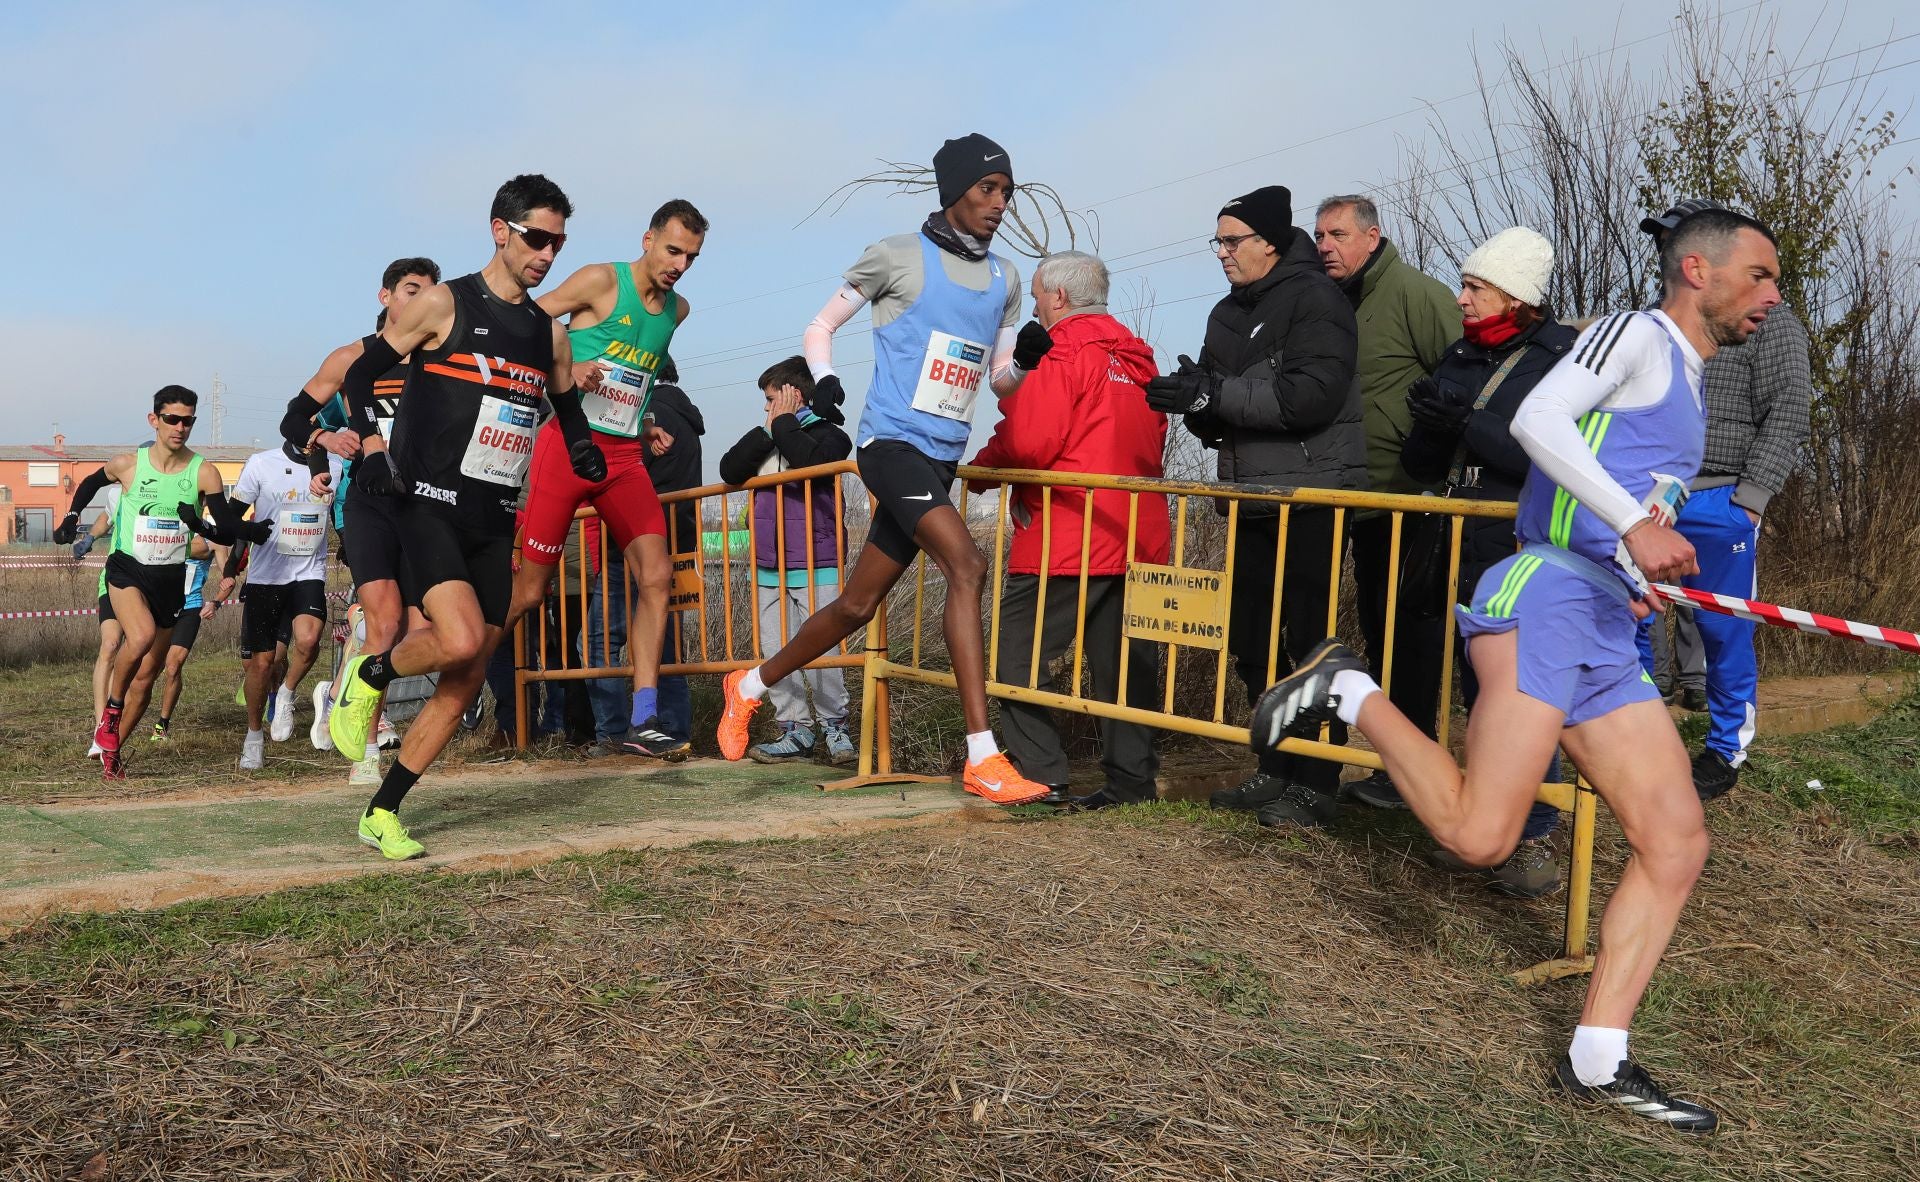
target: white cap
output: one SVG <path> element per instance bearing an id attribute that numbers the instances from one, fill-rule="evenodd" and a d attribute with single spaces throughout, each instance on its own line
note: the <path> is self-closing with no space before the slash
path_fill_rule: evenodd
<path id="1" fill-rule="evenodd" d="M 1536 307 L 1543 305 L 1553 264 L 1553 249 L 1551 243 L 1539 233 L 1527 227 L 1513 227 L 1495 234 L 1466 258 L 1461 267 L 1462 276 L 1473 276 L 1498 288 L 1521 303 Z"/>

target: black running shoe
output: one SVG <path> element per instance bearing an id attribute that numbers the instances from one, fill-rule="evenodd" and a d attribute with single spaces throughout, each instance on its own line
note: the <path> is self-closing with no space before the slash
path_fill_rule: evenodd
<path id="1" fill-rule="evenodd" d="M 1720 753 L 1709 748 L 1703 750 L 1692 762 L 1692 778 L 1698 797 L 1703 803 L 1720 797 L 1731 791 L 1737 783 L 1738 770 Z"/>
<path id="2" fill-rule="evenodd" d="M 1382 770 L 1376 770 L 1367 777 L 1345 786 L 1350 796 L 1371 808 L 1386 810 L 1406 810 L 1410 807 L 1404 800 L 1388 773 Z"/>
<path id="3" fill-rule="evenodd" d="M 1214 808 L 1234 810 L 1255 811 L 1263 805 L 1277 798 L 1288 783 L 1287 778 L 1256 771 L 1238 785 L 1217 790 L 1210 794 L 1209 803 Z"/>
<path id="4" fill-rule="evenodd" d="M 688 753 L 688 745 L 658 729 L 657 719 L 651 717 L 631 728 L 618 744 L 622 753 L 673 762 L 686 760 Z"/>
<path id="5" fill-rule="evenodd" d="M 1250 745 L 1256 752 L 1275 749 L 1285 737 L 1305 737 L 1322 723 L 1336 721 L 1339 699 L 1330 693 L 1335 673 L 1349 669 L 1365 672 L 1368 666 L 1362 657 L 1333 637 L 1322 641 L 1301 660 L 1293 672 L 1274 683 L 1258 700 L 1250 726 Z"/>
<path id="6" fill-rule="evenodd" d="M 1580 1100 L 1617 1105 L 1638 1116 L 1661 1122 L 1678 1131 L 1694 1133 L 1711 1133 L 1717 1127 L 1718 1115 L 1704 1107 L 1674 1098 L 1652 1081 L 1643 1068 L 1630 1060 L 1622 1060 L 1612 1082 L 1600 1085 L 1587 1085 L 1579 1082 L 1568 1055 L 1564 1053 L 1555 1070 L 1555 1082 L 1560 1089 Z"/>

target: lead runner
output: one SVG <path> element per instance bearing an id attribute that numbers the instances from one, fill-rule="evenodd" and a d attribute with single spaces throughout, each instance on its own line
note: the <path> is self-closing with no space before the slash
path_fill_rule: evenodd
<path id="1" fill-rule="evenodd" d="M 1364 732 L 1415 814 L 1441 844 L 1471 866 L 1497 866 L 1514 850 L 1543 769 L 1559 744 L 1619 819 L 1632 853 L 1606 910 L 1581 1021 L 1552 1077 L 1560 1090 L 1689 1132 L 1712 1132 L 1716 1113 L 1665 1093 L 1628 1054 L 1628 1026 L 1705 861 L 1709 843 L 1686 752 L 1657 689 L 1638 664 L 1636 621 L 1659 607 L 1645 596 L 1646 583 L 1694 572 L 1694 548 L 1647 506 L 1664 486 L 1684 488 L 1702 462 L 1705 423 L 1700 384 L 1703 365 L 1720 347 L 1744 342 L 1780 301 L 1778 256 L 1771 231 L 1751 218 L 1716 209 L 1689 216 L 1670 233 L 1660 252 L 1665 294 L 1657 311 L 1607 316 L 1589 327 L 1520 405 L 1510 428 L 1533 462 L 1520 498 L 1515 531 L 1524 548 L 1482 576 L 1470 608 L 1457 609 L 1480 692 L 1468 724 L 1465 777 L 1448 752 L 1404 716 L 1369 678 L 1365 661 L 1337 640 L 1327 639 L 1262 696 L 1249 729 L 1257 750 L 1336 717 Z"/>

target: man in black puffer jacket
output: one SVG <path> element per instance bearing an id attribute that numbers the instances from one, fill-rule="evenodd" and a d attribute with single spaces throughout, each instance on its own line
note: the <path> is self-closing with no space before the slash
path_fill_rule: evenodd
<path id="1" fill-rule="evenodd" d="M 1148 402 L 1164 412 L 1184 414 L 1188 429 L 1219 454 L 1218 477 L 1225 482 L 1352 490 L 1368 487 L 1361 392 L 1356 379 L 1357 329 L 1351 304 L 1325 274 L 1311 237 L 1293 225 L 1290 192 L 1271 185 L 1237 199 L 1222 208 L 1213 245 L 1232 288 L 1210 314 L 1199 365 L 1182 356 L 1179 371 L 1148 384 Z M 1228 642 L 1251 701 L 1267 687 L 1278 529 L 1277 509 L 1268 503 L 1242 503 L 1236 531 Z M 1290 517 L 1282 580 L 1284 645 L 1273 661 L 1276 675 L 1286 671 L 1327 632 L 1330 562 L 1346 538 L 1336 539 L 1332 508 L 1296 507 Z M 1257 772 L 1240 786 L 1213 794 L 1215 806 L 1257 810 L 1262 825 L 1323 825 L 1335 810 L 1340 764 L 1264 752 Z M 1345 727 L 1333 726 L 1333 742 L 1345 742 Z"/>

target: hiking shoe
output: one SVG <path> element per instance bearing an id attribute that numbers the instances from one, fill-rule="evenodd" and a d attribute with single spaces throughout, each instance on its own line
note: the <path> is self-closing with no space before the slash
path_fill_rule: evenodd
<path id="1" fill-rule="evenodd" d="M 332 740 L 328 730 L 327 720 L 332 708 L 332 681 L 319 681 L 312 690 L 312 702 L 314 709 L 314 718 L 309 730 L 310 744 L 317 750 L 324 751 L 332 749 Z"/>
<path id="2" fill-rule="evenodd" d="M 742 670 L 727 674 L 723 680 L 724 709 L 718 728 L 718 739 L 722 758 L 736 762 L 746 754 L 752 715 L 760 706 L 760 700 L 749 699 L 740 694 L 738 688 L 747 673 Z"/>
<path id="3" fill-rule="evenodd" d="M 265 736 L 257 733 L 246 735 L 243 744 L 243 749 L 238 766 L 243 770 L 258 770 L 262 768 Z"/>
<path id="4" fill-rule="evenodd" d="M 1390 810 L 1405 810 L 1409 808 L 1388 774 L 1383 770 L 1376 770 L 1365 778 L 1349 785 L 1347 790 L 1355 799 L 1372 808 Z"/>
<path id="5" fill-rule="evenodd" d="M 977 763 L 969 762 L 963 774 L 963 789 L 997 805 L 1014 806 L 1037 802 L 1048 795 L 1049 787 L 1024 778 L 1014 768 L 1004 753 L 998 753 Z"/>
<path id="6" fill-rule="evenodd" d="M 756 763 L 770 764 L 810 758 L 814 752 L 815 739 L 811 728 L 796 724 L 782 724 L 782 733 L 775 740 L 754 745 L 746 753 Z"/>
<path id="7" fill-rule="evenodd" d="M 295 709 L 294 702 L 294 691 L 283 686 L 275 693 L 270 732 L 270 738 L 275 742 L 284 742 L 290 740 L 293 729 Z"/>
<path id="8" fill-rule="evenodd" d="M 585 757 L 589 759 L 599 759 L 627 754 L 621 748 L 619 738 L 598 738 L 585 751 Z"/>
<path id="9" fill-rule="evenodd" d="M 1555 1069 L 1553 1082 L 1563 1091 L 1579 1100 L 1616 1105 L 1638 1116 L 1661 1122 L 1678 1131 L 1710 1134 L 1718 1125 L 1717 1115 L 1705 1107 L 1674 1098 L 1652 1081 L 1643 1068 L 1630 1060 L 1621 1060 L 1613 1081 L 1599 1085 L 1587 1085 L 1579 1082 L 1568 1055 L 1563 1054 Z"/>
<path id="10" fill-rule="evenodd" d="M 1285 777 L 1256 771 L 1240 784 L 1234 787 L 1217 790 L 1209 795 L 1209 805 L 1215 808 L 1246 811 L 1252 811 L 1277 798 L 1288 782 Z"/>
<path id="11" fill-rule="evenodd" d="M 370 657 L 361 654 L 349 660 L 340 672 L 341 692 L 328 717 L 328 730 L 335 750 L 348 759 L 356 762 L 362 757 L 374 727 L 374 716 L 382 695 L 358 676 L 360 669 Z"/>
<path id="12" fill-rule="evenodd" d="M 1538 898 L 1553 893 L 1560 885 L 1557 863 L 1549 837 L 1521 841 L 1507 860 L 1492 868 L 1470 866 L 1444 847 L 1436 847 L 1426 856 L 1429 864 L 1452 873 L 1485 875 L 1489 889 L 1497 893 L 1518 898 Z"/>
<path id="13" fill-rule="evenodd" d="M 1706 747 L 1692 762 L 1692 778 L 1698 797 L 1703 803 L 1725 795 L 1735 787 L 1739 770 L 1718 752 Z"/>
<path id="14" fill-rule="evenodd" d="M 385 809 L 372 809 L 361 817 L 358 827 L 358 835 L 361 842 L 377 849 L 389 860 L 406 860 L 425 854 L 424 847 L 412 838 L 394 813 Z"/>
<path id="15" fill-rule="evenodd" d="M 858 752 L 857 745 L 845 725 L 836 725 L 830 722 L 825 725 L 823 734 L 828 762 L 835 767 L 854 766 L 858 760 Z"/>
<path id="16" fill-rule="evenodd" d="M 169 728 L 156 721 L 150 736 L 150 742 L 170 742 Z"/>
<path id="17" fill-rule="evenodd" d="M 1709 707 L 1708 700 L 1705 690 L 1699 687 L 1683 687 L 1679 694 L 1679 703 L 1684 710 L 1697 713 L 1707 711 Z"/>
<path id="18" fill-rule="evenodd" d="M 127 778 L 124 763 L 119 750 L 104 750 L 101 756 L 102 770 L 102 778 L 106 781 L 123 781 Z"/>
<path id="19" fill-rule="evenodd" d="M 1276 797 L 1258 807 L 1255 818 L 1262 827 L 1277 828 L 1292 826 L 1306 828 L 1325 828 L 1338 814 L 1338 805 L 1333 797 L 1292 781 L 1285 781 Z"/>
<path id="20" fill-rule="evenodd" d="M 377 746 L 382 752 L 396 749 L 401 745 L 402 739 L 397 730 L 386 718 L 383 714 L 378 724 L 376 735 Z"/>
<path id="21" fill-rule="evenodd" d="M 118 732 L 122 712 L 120 707 L 109 705 L 95 730 L 93 741 L 103 754 L 118 752 L 120 744 Z"/>
<path id="22" fill-rule="evenodd" d="M 383 775 L 377 753 L 352 763 L 348 784 L 355 786 L 371 786 L 376 787 L 382 783 Z"/>
<path id="23" fill-rule="evenodd" d="M 1035 803 L 1061 808 L 1065 808 L 1071 806 L 1075 799 L 1068 784 L 1047 784 L 1048 793 Z"/>
<path id="24" fill-rule="evenodd" d="M 649 717 L 641 723 L 631 726 L 628 732 L 618 742 L 622 754 L 639 756 L 671 762 L 680 762 L 687 757 L 690 746 L 658 729 L 657 717 Z"/>
<path id="25" fill-rule="evenodd" d="M 1336 721 L 1339 698 L 1331 693 L 1335 673 L 1349 669 L 1365 673 L 1368 667 L 1362 657 L 1333 637 L 1321 642 L 1301 660 L 1295 670 L 1277 681 L 1263 693 L 1255 707 L 1250 726 L 1250 746 L 1256 751 L 1274 750 L 1285 737 L 1306 737 L 1321 723 Z"/>

